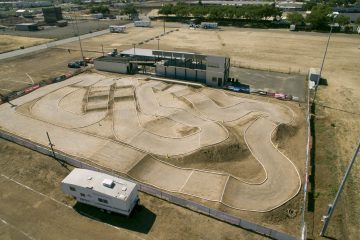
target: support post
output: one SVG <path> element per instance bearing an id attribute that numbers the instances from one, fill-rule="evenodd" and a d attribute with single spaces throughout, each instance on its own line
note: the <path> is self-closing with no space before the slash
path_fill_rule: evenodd
<path id="1" fill-rule="evenodd" d="M 51 141 L 50 137 L 48 133 L 49 132 L 46 132 L 49 143 L 49 145 L 53 154 L 54 159 L 58 160 L 57 159 L 53 148 L 54 145 Z"/>
<path id="2" fill-rule="evenodd" d="M 84 57 L 83 52 L 82 45 L 81 41 L 80 36 L 78 25 L 77 17 L 76 16 L 76 12 L 74 16 L 75 18 L 75 23 L 76 25 L 78 38 L 80 47 L 81 55 L 83 61 L 84 61 Z"/>
<path id="3" fill-rule="evenodd" d="M 324 223 L 320 233 L 320 236 L 325 236 L 326 231 L 331 219 L 331 217 L 337 204 L 339 198 L 341 193 L 342 193 L 344 185 L 348 177 L 354 162 L 356 158 L 360 148 L 360 140 L 357 147 L 349 164 L 344 176 L 340 185 L 337 193 L 333 202 L 334 203 L 329 204 L 328 207 L 326 215 L 324 215 L 322 220 Z"/>

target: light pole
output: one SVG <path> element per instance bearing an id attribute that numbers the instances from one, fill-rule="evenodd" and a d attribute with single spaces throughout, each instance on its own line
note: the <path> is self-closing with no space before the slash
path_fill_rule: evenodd
<path id="1" fill-rule="evenodd" d="M 360 140 L 356 149 L 350 162 L 343 178 L 336 195 L 334 200 L 333 203 L 329 204 L 328 207 L 326 215 L 323 216 L 322 220 L 324 223 L 320 233 L 320 236 L 324 236 L 326 232 L 328 226 L 332 215 L 344 186 L 345 183 L 348 177 L 354 162 L 356 158 L 360 148 Z"/>
<path id="2" fill-rule="evenodd" d="M 136 44 L 133 44 L 133 51 L 134 51 L 133 55 L 135 56 L 135 48 Z"/>
<path id="3" fill-rule="evenodd" d="M 158 42 L 158 51 L 159 49 L 159 44 L 160 38 L 156 38 L 156 39 Z"/>
<path id="4" fill-rule="evenodd" d="M 314 103 L 315 101 L 318 86 L 321 79 L 323 69 L 325 60 L 326 58 L 328 48 L 330 40 L 330 39 L 335 21 L 336 17 L 340 14 L 338 12 L 334 12 L 331 14 L 330 15 L 333 19 L 332 23 L 330 25 L 330 30 L 326 46 L 320 70 L 319 76 L 315 85 L 315 90 L 314 97 L 312 102 Z"/>

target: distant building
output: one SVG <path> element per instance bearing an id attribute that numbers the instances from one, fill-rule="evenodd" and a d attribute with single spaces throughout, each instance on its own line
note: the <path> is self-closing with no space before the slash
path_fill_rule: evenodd
<path id="1" fill-rule="evenodd" d="M 19 17 L 28 17 L 32 16 L 33 13 L 34 12 L 26 9 L 18 9 L 20 10 L 16 10 L 16 16 Z"/>
<path id="2" fill-rule="evenodd" d="M 55 25 L 59 20 L 63 20 L 62 11 L 60 7 L 52 7 L 50 8 L 44 8 L 42 9 L 44 17 L 45 22 L 50 25 Z"/>
<path id="3" fill-rule="evenodd" d="M 131 62 L 136 60 L 132 57 L 114 56 L 103 56 L 94 60 L 94 65 L 95 69 L 103 71 L 119 73 L 124 74 L 134 74 L 138 72 L 138 65 L 134 62 L 135 63 Z"/>
<path id="4" fill-rule="evenodd" d="M 60 27 L 64 27 L 68 25 L 68 22 L 65 20 L 61 20 L 57 21 L 57 26 Z"/>
<path id="5" fill-rule="evenodd" d="M 35 23 L 22 23 L 20 24 L 16 24 L 15 29 L 15 30 L 20 31 L 35 31 L 39 30 L 37 24 Z"/>
<path id="6" fill-rule="evenodd" d="M 94 65 L 97 70 L 107 71 L 112 72 L 132 74 L 138 72 L 138 65 L 143 66 L 155 67 L 155 72 L 156 76 L 169 78 L 196 82 L 210 86 L 217 87 L 223 87 L 226 82 L 228 81 L 230 68 L 230 58 L 222 56 L 216 56 L 206 55 L 184 52 L 165 51 L 148 49 L 132 48 L 124 51 L 122 51 L 119 55 L 116 50 L 106 56 L 100 57 L 94 60 Z"/>
<path id="7" fill-rule="evenodd" d="M 230 59 L 226 57 L 222 56 L 217 56 L 205 55 L 190 53 L 175 52 L 163 51 L 153 51 L 154 55 L 160 58 L 167 58 L 156 63 L 156 75 L 171 78 L 177 79 L 188 80 L 205 84 L 209 86 L 218 87 L 222 87 L 228 79 L 229 75 L 230 65 Z"/>

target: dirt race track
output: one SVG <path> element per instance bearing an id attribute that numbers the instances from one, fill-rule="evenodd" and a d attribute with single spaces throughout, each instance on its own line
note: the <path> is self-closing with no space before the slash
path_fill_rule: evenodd
<path id="1" fill-rule="evenodd" d="M 179 193 L 211 201 L 218 202 L 235 209 L 263 212 L 269 211 L 283 204 L 292 198 L 299 192 L 301 185 L 300 175 L 294 163 L 278 150 L 272 142 L 273 134 L 279 125 L 294 125 L 298 116 L 287 106 L 230 95 L 220 90 L 205 88 L 196 89 L 192 87 L 148 80 L 141 76 L 120 78 L 111 78 L 95 73 L 85 73 L 77 76 L 63 82 L 47 86 L 12 102 L 18 106 L 14 108 L 7 104 L 0 105 L 0 125 L 2 129 L 44 145 L 48 144 L 46 130 L 50 135 L 55 149 L 127 175 L 132 178 L 171 192 Z M 261 179 L 249 179 L 229 173 L 231 171 L 218 171 L 180 167 L 175 160 L 220 145 L 226 148 L 236 144 L 250 150 L 253 160 L 258 162 L 263 174 Z M 233 137 L 236 133 L 242 136 L 244 141 L 240 143 Z"/>

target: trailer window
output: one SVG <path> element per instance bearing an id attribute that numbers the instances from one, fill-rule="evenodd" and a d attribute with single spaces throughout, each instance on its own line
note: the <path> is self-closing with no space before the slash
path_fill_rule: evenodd
<path id="1" fill-rule="evenodd" d="M 71 191 L 75 191 L 77 190 L 73 187 L 71 186 L 69 187 Z"/>
<path id="2" fill-rule="evenodd" d="M 108 201 L 106 199 L 98 198 L 98 201 L 102 203 L 108 204 Z"/>

